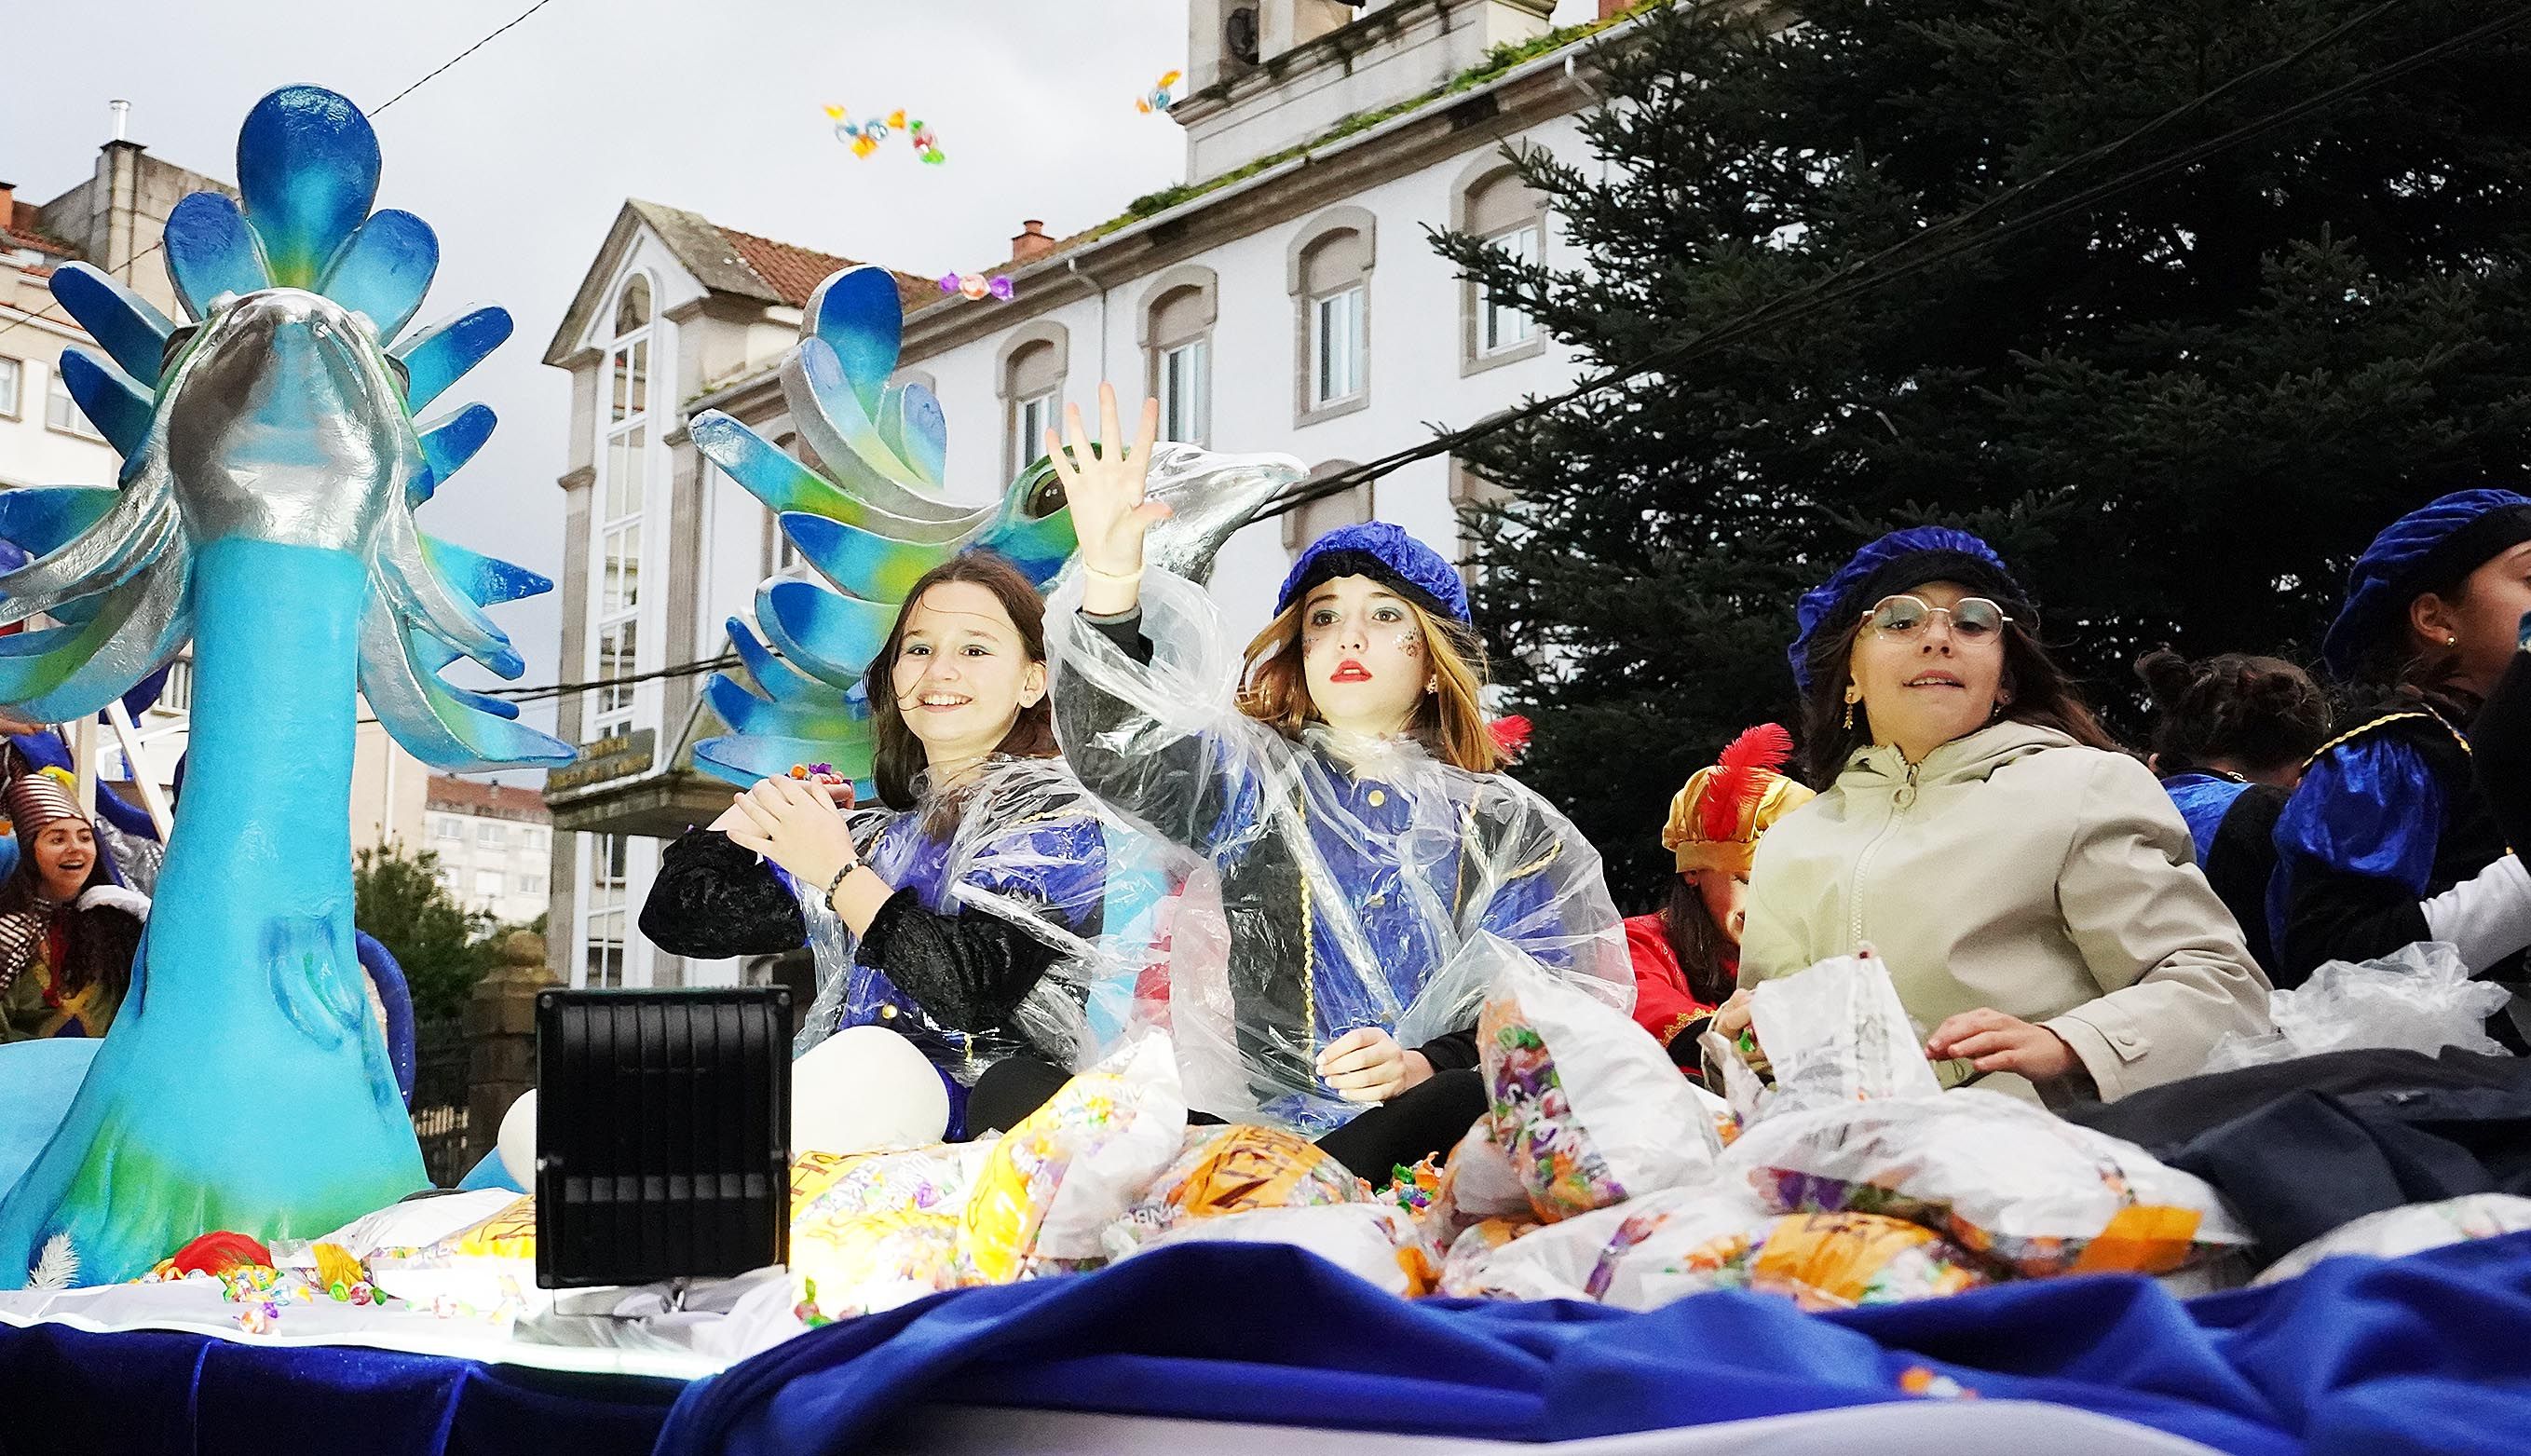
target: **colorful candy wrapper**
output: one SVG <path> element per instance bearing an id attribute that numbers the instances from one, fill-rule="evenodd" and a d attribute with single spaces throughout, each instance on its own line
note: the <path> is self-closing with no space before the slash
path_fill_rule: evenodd
<path id="1" fill-rule="evenodd" d="M 1155 1178 L 1149 1190 L 1108 1233 L 1109 1252 L 1121 1255 L 1118 1238 L 1142 1243 L 1188 1221 L 1259 1209 L 1367 1202 L 1371 1196 L 1366 1185 L 1323 1149 L 1296 1134 L 1260 1125 L 1189 1128 L 1180 1155 Z"/>
<path id="2" fill-rule="evenodd" d="M 1092 1070 L 1076 1077 L 991 1147 L 965 1208 L 956 1257 L 962 1283 L 1002 1283 L 1046 1272 L 1097 1266 L 1108 1257 L 1103 1235 L 1181 1150 L 1188 1117 L 1168 1037 L 1153 1034 L 1137 1038 Z"/>

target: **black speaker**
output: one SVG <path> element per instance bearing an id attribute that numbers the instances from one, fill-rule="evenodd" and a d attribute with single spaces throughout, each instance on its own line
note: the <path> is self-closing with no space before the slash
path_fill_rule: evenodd
<path id="1" fill-rule="evenodd" d="M 546 990 L 537 996 L 536 1265 L 540 1288 L 640 1284 L 674 1278 L 730 1276 L 788 1260 L 791 991 L 784 986 L 670 990 Z"/>

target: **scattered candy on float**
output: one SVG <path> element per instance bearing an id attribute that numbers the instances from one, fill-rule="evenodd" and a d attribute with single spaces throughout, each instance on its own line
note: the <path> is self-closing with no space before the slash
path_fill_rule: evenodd
<path id="1" fill-rule="evenodd" d="M 1006 302 L 1015 298 L 1015 286 L 1008 277 L 971 273 L 967 274 L 949 273 L 938 279 L 942 293 L 960 294 L 971 301 L 981 301 L 987 297 Z"/>
<path id="2" fill-rule="evenodd" d="M 803 1298 L 794 1308 L 793 1315 L 807 1328 L 817 1328 L 833 1322 L 832 1318 L 821 1312 L 817 1303 L 815 1279 L 803 1279 Z"/>
<path id="3" fill-rule="evenodd" d="M 1950 1377 L 1940 1374 L 1926 1367 L 1918 1366 L 1909 1368 L 1898 1376 L 1898 1384 L 1901 1391 L 1912 1396 L 1935 1399 L 1977 1399 L 1976 1391 L 1961 1385 Z"/>
<path id="4" fill-rule="evenodd" d="M 1137 101 L 1137 110 L 1144 114 L 1165 111 L 1173 102 L 1173 87 L 1182 80 L 1183 72 L 1172 69 L 1161 76 L 1151 90 Z"/>

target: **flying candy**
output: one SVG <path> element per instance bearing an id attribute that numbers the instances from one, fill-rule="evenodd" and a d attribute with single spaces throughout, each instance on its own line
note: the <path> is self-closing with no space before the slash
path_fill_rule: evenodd
<path id="1" fill-rule="evenodd" d="M 971 301 L 981 301 L 987 297 L 1006 302 L 1015 298 L 1015 286 L 1009 278 L 998 276 L 988 278 L 982 274 L 966 274 L 950 273 L 942 276 L 938 281 L 942 292 L 960 294 Z"/>
<path id="2" fill-rule="evenodd" d="M 914 152 L 923 163 L 936 165 L 946 161 L 945 153 L 939 146 L 936 135 L 928 123 L 918 120 L 909 122 L 907 110 L 900 108 L 883 117 L 855 122 L 845 107 L 828 105 L 823 108 L 832 125 L 836 139 L 850 145 L 856 157 L 867 158 L 874 154 L 890 136 L 900 132 L 908 134 Z"/>
<path id="3" fill-rule="evenodd" d="M 1182 80 L 1183 72 L 1172 70 L 1161 76 L 1151 91 L 1137 101 L 1137 108 L 1141 113 L 1148 114 L 1166 110 L 1173 102 L 1172 88 Z"/>

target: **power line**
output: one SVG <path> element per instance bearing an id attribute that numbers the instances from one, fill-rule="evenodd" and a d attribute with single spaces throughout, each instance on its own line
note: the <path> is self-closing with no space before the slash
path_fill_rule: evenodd
<path id="1" fill-rule="evenodd" d="M 499 36 L 551 4 L 554 0 L 537 0 L 529 9 L 478 39 L 446 62 L 407 86 L 367 113 L 370 117 L 378 115 L 481 49 Z M 53 310 L 60 307 L 57 299 L 35 312 L 11 322 L 0 330 L 0 339 L 20 328 L 53 315 Z M 128 282 L 135 264 L 164 249 L 163 226 L 159 241 L 132 255 L 121 267 Z"/>
<path id="2" fill-rule="evenodd" d="M 1560 393 L 1536 400 L 1474 424 L 1300 485 L 1260 511 L 1256 519 L 1267 519 L 1380 477 L 1417 461 L 1440 455 L 1661 366 L 1681 363 L 1770 327 L 1798 320 L 1870 290 L 2001 242 L 2229 148 L 2242 140 L 2300 119 L 2464 48 L 2498 37 L 2531 20 L 2531 6 L 2519 9 L 2168 156 L 2110 178 L 2053 203 L 1870 276 L 1866 271 L 1891 256 L 1959 230 L 1966 224 L 2072 169 L 2109 155 L 2248 83 L 2298 62 L 2405 2 L 2386 0 L 2285 55 L 2233 79 L 2127 133 L 1806 286 L 1629 364 L 1613 366 Z"/>

